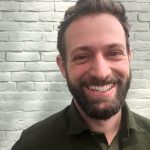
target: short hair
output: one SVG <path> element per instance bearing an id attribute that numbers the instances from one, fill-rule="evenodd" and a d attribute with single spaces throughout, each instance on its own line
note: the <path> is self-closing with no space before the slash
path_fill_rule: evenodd
<path id="1" fill-rule="evenodd" d="M 66 53 L 65 36 L 65 32 L 69 25 L 75 20 L 81 16 L 83 16 L 89 14 L 108 13 L 116 17 L 121 24 L 124 30 L 126 39 L 126 43 L 127 49 L 130 47 L 129 42 L 129 26 L 124 6 L 119 2 L 116 2 L 112 0 L 78 0 L 75 5 L 71 7 L 65 12 L 64 19 L 60 24 L 60 25 L 58 28 L 57 49 L 58 48 L 60 54 L 64 61 L 66 58 Z"/>

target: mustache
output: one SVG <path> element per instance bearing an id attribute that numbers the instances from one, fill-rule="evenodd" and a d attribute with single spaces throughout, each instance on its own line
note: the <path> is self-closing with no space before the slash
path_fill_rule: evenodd
<path id="1" fill-rule="evenodd" d="M 91 77 L 87 79 L 84 79 L 81 81 L 81 85 L 84 86 L 94 85 L 97 86 L 102 86 L 108 84 L 112 84 L 113 83 L 114 84 L 122 82 L 121 81 L 119 77 L 118 77 L 110 76 L 112 77 L 107 77 L 104 79 L 100 79 L 96 77 Z"/>

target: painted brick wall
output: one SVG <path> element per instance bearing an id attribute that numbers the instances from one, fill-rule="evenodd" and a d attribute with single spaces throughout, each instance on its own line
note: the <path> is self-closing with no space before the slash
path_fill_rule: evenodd
<path id="1" fill-rule="evenodd" d="M 10 150 L 14 142 L 19 138 L 21 131 L 36 122 L 60 110 L 70 103 L 71 97 L 67 89 L 65 81 L 62 77 L 55 62 L 55 57 L 58 53 L 56 48 L 57 28 L 59 22 L 63 17 L 64 12 L 66 8 L 73 4 L 74 0 L 65 0 L 67 1 L 59 0 L 0 0 L 0 150 Z M 134 55 L 132 63 L 132 72 L 133 79 L 130 92 L 129 92 L 127 100 L 132 110 L 142 115 L 150 118 L 150 0 L 121 0 L 128 12 L 128 16 L 131 26 L 131 38 L 130 36 L 131 45 L 134 51 Z"/>

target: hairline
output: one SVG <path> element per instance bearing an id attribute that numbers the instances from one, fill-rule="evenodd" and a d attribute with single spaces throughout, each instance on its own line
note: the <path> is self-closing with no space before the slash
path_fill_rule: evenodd
<path id="1" fill-rule="evenodd" d="M 76 16 L 72 18 L 71 22 L 69 23 L 64 31 L 63 38 L 62 36 L 62 41 L 63 49 L 61 50 L 65 53 L 62 53 L 65 55 L 62 56 L 64 61 L 68 60 L 67 59 L 67 55 L 66 51 L 67 53 L 66 44 L 66 32 L 69 27 L 72 23 L 80 18 L 85 17 L 91 15 L 106 14 L 108 14 L 116 18 L 121 25 L 123 29 L 125 37 L 126 43 L 126 47 L 127 53 L 129 48 L 127 43 L 128 41 L 127 40 L 127 36 L 124 28 L 122 24 L 118 18 L 116 17 L 118 16 L 116 16 L 110 12 L 105 11 L 101 12 L 97 12 L 99 11 L 95 12 L 88 12 L 76 15 Z"/>

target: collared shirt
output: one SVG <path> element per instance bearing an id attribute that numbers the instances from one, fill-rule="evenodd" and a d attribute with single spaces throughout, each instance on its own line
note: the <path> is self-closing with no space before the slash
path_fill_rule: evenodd
<path id="1" fill-rule="evenodd" d="M 99 132 L 95 133 L 97 132 L 91 132 L 88 128 L 84 121 L 83 120 L 75 107 L 74 103 L 72 102 L 70 110 L 70 118 L 69 116 L 70 120 L 69 129 L 67 133 L 69 134 L 67 135 L 76 135 L 80 134 L 82 135 L 83 133 L 86 134 L 87 138 L 88 136 L 89 138 L 88 142 L 90 140 L 93 146 L 94 145 L 95 145 L 95 149 L 108 150 L 119 150 L 119 135 L 117 134 L 115 138 L 113 140 L 110 145 L 108 143 L 106 138 L 104 134 Z"/>
<path id="2" fill-rule="evenodd" d="M 24 131 L 21 136 L 17 143 L 13 146 L 12 150 L 61 150 L 59 149 L 66 150 L 150 150 L 150 120 L 140 116 L 130 111 L 126 104 L 122 109 L 122 114 L 123 114 L 122 118 L 121 127 L 119 132 L 110 145 L 108 145 L 107 141 L 103 133 L 93 133 L 89 130 L 87 126 L 76 109 L 75 105 L 73 103 L 62 111 L 36 124 Z"/>

